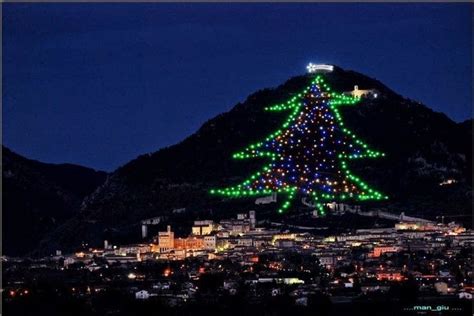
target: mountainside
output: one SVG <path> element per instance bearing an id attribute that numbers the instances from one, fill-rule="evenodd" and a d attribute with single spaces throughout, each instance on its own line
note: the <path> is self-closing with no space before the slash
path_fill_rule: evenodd
<path id="1" fill-rule="evenodd" d="M 84 197 L 93 192 L 105 179 L 106 173 L 75 165 L 67 164 L 49 164 L 27 159 L 2 146 L 3 198 L 3 253 L 7 255 L 23 255 L 35 249 L 42 238 L 76 214 Z"/>
<path id="2" fill-rule="evenodd" d="M 287 113 L 274 113 L 264 112 L 264 107 L 285 101 L 309 84 L 313 76 L 305 75 L 292 78 L 277 88 L 258 91 L 226 113 L 219 115 L 205 123 L 197 132 L 178 144 L 137 158 L 114 172 L 107 178 L 106 182 L 84 200 L 80 212 L 43 241 L 43 250 L 64 249 L 77 246 L 83 241 L 93 244 L 100 244 L 104 238 L 114 241 L 139 240 L 139 220 L 155 216 L 166 216 L 169 223 L 188 223 L 196 217 L 204 218 L 212 213 L 214 217 L 226 216 L 233 212 L 251 209 L 255 209 L 259 217 L 274 216 L 274 212 L 266 213 L 269 209 L 276 209 L 276 205 L 256 206 L 253 199 L 233 200 L 210 196 L 208 189 L 238 183 L 250 173 L 257 170 L 262 164 L 261 160 L 232 160 L 232 153 L 253 142 L 261 139 L 280 127 Z M 344 107 L 340 111 L 346 126 L 352 130 L 375 149 L 386 153 L 386 157 L 375 160 L 370 159 L 351 162 L 351 169 L 368 183 L 390 196 L 387 202 L 362 204 L 362 208 L 380 208 L 433 218 L 439 214 L 469 214 L 472 206 L 471 169 L 471 147 L 472 135 L 464 124 L 457 124 L 443 114 L 435 112 L 418 102 L 402 97 L 378 81 L 353 71 L 346 71 L 336 67 L 334 72 L 325 75 L 326 80 L 336 92 L 351 91 L 356 84 L 361 89 L 378 89 L 380 96 L 375 99 L 365 99 L 357 105 Z M 441 186 L 441 181 L 454 178 L 457 182 L 451 185 Z M 173 209 L 186 208 L 186 214 L 174 214 Z"/>

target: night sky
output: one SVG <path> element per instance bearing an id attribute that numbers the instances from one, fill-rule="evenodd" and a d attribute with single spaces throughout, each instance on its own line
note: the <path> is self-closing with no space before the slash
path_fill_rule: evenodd
<path id="1" fill-rule="evenodd" d="M 471 4 L 164 4 L 3 4 L 3 143 L 26 157 L 54 163 L 69 162 L 109 171 L 140 155 L 176 143 L 193 133 L 207 120 L 225 111 L 256 90 L 281 84 L 292 76 L 304 73 L 307 62 L 327 63 L 358 71 L 378 79 L 406 97 L 417 100 L 457 121 L 461 121 L 471 117 L 472 82 L 471 43 Z"/>

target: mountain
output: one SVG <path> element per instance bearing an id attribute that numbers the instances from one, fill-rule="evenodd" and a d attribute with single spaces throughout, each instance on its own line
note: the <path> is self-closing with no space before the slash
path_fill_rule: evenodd
<path id="1" fill-rule="evenodd" d="M 71 164 L 49 164 L 27 159 L 2 146 L 3 203 L 3 254 L 15 256 L 25 254 L 37 248 L 39 241 L 56 228 L 75 215 L 79 209 L 83 198 L 92 193 L 99 185 L 105 181 L 106 173 Z"/>
<path id="2" fill-rule="evenodd" d="M 46 252 L 56 248 L 70 249 L 84 242 L 98 246 L 104 238 L 114 242 L 136 241 L 140 239 L 139 222 L 143 219 L 161 215 L 178 230 L 196 218 L 224 217 L 241 210 L 256 209 L 259 218 L 278 217 L 272 210 L 276 205 L 256 206 L 253 199 L 235 200 L 208 195 L 208 189 L 238 183 L 250 173 L 261 167 L 262 160 L 232 160 L 232 154 L 246 145 L 261 139 L 280 127 L 287 113 L 269 113 L 264 111 L 264 107 L 285 101 L 308 85 L 313 76 L 305 75 L 292 78 L 277 88 L 260 90 L 236 105 L 231 110 L 208 121 L 195 133 L 178 144 L 138 157 L 110 174 L 106 181 L 84 200 L 79 213 L 43 240 L 41 249 Z M 350 168 L 374 187 L 389 195 L 390 199 L 386 202 L 362 204 L 362 208 L 378 208 L 433 218 L 440 214 L 470 214 L 472 206 L 471 146 L 472 136 L 464 124 L 458 124 L 443 114 L 435 112 L 418 102 L 401 96 L 377 80 L 356 72 L 335 67 L 333 72 L 324 76 L 335 92 L 351 91 L 356 84 L 361 89 L 378 89 L 379 97 L 375 99 L 365 99 L 357 105 L 341 108 L 342 118 L 347 126 L 375 149 L 387 153 L 383 159 L 353 161 Z M 439 183 L 448 179 L 456 179 L 455 184 L 443 186 Z M 184 214 L 172 211 L 179 208 L 187 208 Z"/>
<path id="3" fill-rule="evenodd" d="M 474 124 L 473 125 L 474 119 L 469 119 L 464 121 L 460 123 L 459 124 L 459 125 L 464 131 L 472 136 Z"/>

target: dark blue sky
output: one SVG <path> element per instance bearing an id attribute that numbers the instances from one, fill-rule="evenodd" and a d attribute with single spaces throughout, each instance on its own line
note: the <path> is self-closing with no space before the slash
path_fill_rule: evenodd
<path id="1" fill-rule="evenodd" d="M 334 64 L 375 77 L 406 97 L 418 100 L 458 121 L 471 117 L 472 80 L 471 69 L 471 4 L 175 4 L 90 4 L 3 4 L 3 140 L 5 145 L 28 157 L 48 162 L 70 162 L 105 170 L 112 170 L 139 155 L 176 143 L 197 130 L 202 123 L 216 115 L 227 110 L 257 89 L 279 85 L 290 77 L 305 72 L 305 66 L 309 61 Z"/>

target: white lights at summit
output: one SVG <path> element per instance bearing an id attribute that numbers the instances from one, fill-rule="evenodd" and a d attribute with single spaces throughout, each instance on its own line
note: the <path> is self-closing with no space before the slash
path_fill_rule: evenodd
<path id="1" fill-rule="evenodd" d="M 323 64 L 317 64 L 309 63 L 306 68 L 309 74 L 310 73 L 316 73 L 317 71 L 321 71 L 332 72 L 335 66 Z"/>

